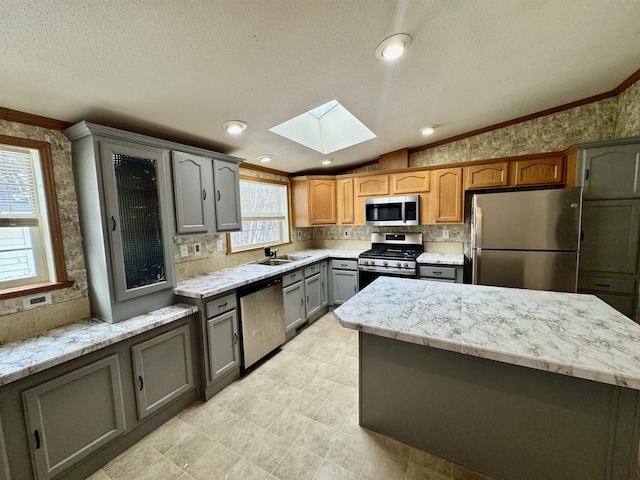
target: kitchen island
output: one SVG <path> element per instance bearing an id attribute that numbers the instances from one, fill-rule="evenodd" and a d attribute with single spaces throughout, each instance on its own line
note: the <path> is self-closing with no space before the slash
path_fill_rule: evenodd
<path id="1" fill-rule="evenodd" d="M 333 312 L 343 326 L 360 331 L 360 424 L 366 427 L 500 479 L 636 479 L 639 432 L 640 348 L 640 327 L 594 296 L 381 277 Z"/>

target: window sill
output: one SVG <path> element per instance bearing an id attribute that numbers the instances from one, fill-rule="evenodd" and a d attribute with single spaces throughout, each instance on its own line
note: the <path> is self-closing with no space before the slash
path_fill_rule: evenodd
<path id="1" fill-rule="evenodd" d="M 244 253 L 255 251 L 259 251 L 263 250 L 267 246 L 271 248 L 274 247 L 279 247 L 289 245 L 294 242 L 290 242 L 276 243 L 271 243 L 260 246 L 252 246 L 245 249 L 236 249 L 232 251 L 227 251 L 227 255 L 233 254 Z"/>
<path id="2" fill-rule="evenodd" d="M 75 281 L 63 281 L 61 282 L 48 282 L 10 288 L 0 289 L 0 300 L 31 295 L 49 291 L 73 287 Z"/>

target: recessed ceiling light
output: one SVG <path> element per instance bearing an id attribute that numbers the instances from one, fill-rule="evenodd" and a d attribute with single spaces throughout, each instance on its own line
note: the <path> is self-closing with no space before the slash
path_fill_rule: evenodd
<path id="1" fill-rule="evenodd" d="M 265 163 L 269 162 L 274 159 L 274 156 L 269 154 L 265 154 L 258 157 L 258 160 L 259 158 L 260 162 Z"/>
<path id="2" fill-rule="evenodd" d="M 387 60 L 394 60 L 400 57 L 409 46 L 411 45 L 412 39 L 408 34 L 396 34 L 387 38 L 380 43 L 376 49 L 375 54 L 377 58 Z"/>
<path id="3" fill-rule="evenodd" d="M 247 123 L 237 120 L 230 120 L 232 121 L 227 121 L 222 124 L 222 128 L 228 133 L 234 135 L 239 134 L 247 128 Z"/>
<path id="4" fill-rule="evenodd" d="M 435 130 L 436 126 L 434 125 L 427 125 L 420 130 L 420 132 L 423 136 L 427 136 L 433 134 Z"/>
<path id="5" fill-rule="evenodd" d="M 323 166 L 324 165 L 330 165 L 332 163 L 332 159 L 326 159 L 321 162 Z"/>

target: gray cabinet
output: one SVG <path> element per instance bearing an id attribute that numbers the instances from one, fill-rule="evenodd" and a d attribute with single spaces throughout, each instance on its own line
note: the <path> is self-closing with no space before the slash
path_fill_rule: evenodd
<path id="1" fill-rule="evenodd" d="M 32 459 L 37 480 L 52 478 L 105 445 L 123 433 L 125 429 L 125 418 L 118 355 L 113 355 L 29 389 L 22 393 Z"/>
<path id="2" fill-rule="evenodd" d="M 301 277 L 298 281 L 283 288 L 284 311 L 285 319 L 285 333 L 296 328 L 304 322 L 306 318 L 304 292 L 304 286 Z"/>
<path id="3" fill-rule="evenodd" d="M 207 318 L 206 323 L 208 350 L 208 384 L 214 383 L 229 373 L 238 371 L 240 367 L 240 359 L 236 295 L 233 293 L 208 302 L 205 308 Z"/>
<path id="4" fill-rule="evenodd" d="M 602 146 L 598 148 L 587 148 L 582 151 L 584 167 L 583 172 L 584 186 L 583 199 L 599 199 L 640 198 L 640 142 L 637 143 Z"/>
<path id="5" fill-rule="evenodd" d="M 214 192 L 212 159 L 182 152 L 173 151 L 172 155 L 173 177 L 176 217 L 176 227 L 177 233 L 203 233 L 215 231 Z"/>
<path id="6" fill-rule="evenodd" d="M 142 419 L 155 412 L 193 388 L 195 384 L 192 360 L 191 337 L 189 324 L 183 326 L 131 347 L 138 411 L 138 418 Z"/>
<path id="7" fill-rule="evenodd" d="M 321 285 L 321 307 L 328 307 L 329 303 L 329 279 L 328 270 L 329 270 L 327 261 L 323 261 L 320 265 L 321 271 L 320 275 Z"/>
<path id="8" fill-rule="evenodd" d="M 334 259 L 331 263 L 332 304 L 341 304 L 345 302 L 358 292 L 358 281 L 357 260 L 342 260 Z"/>
<path id="9" fill-rule="evenodd" d="M 421 264 L 419 267 L 419 278 L 423 280 L 456 283 L 463 283 L 463 267 L 450 265 L 449 266 L 433 264 Z"/>
<path id="10" fill-rule="evenodd" d="M 241 208 L 239 188 L 239 166 L 237 162 L 219 158 L 214 158 L 213 162 L 215 197 L 216 223 L 216 228 L 218 232 L 236 231 L 241 230 Z"/>
<path id="11" fill-rule="evenodd" d="M 6 447 L 6 443 L 4 435 L 4 431 L 0 414 L 0 478 L 7 480 L 11 480 L 10 470 L 9 469 L 9 462 Z"/>
<path id="12" fill-rule="evenodd" d="M 320 272 L 319 272 L 304 280 L 304 285 L 305 283 L 306 317 L 309 318 L 315 315 L 322 307 L 321 279 Z"/>

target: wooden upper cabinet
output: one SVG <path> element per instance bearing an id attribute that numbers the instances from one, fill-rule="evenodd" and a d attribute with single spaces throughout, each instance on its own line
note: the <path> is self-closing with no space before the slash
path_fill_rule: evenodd
<path id="1" fill-rule="evenodd" d="M 314 225 L 336 224 L 336 184 L 335 177 L 308 177 L 299 177 L 291 178 L 292 205 L 293 227 L 306 227 Z"/>
<path id="2" fill-rule="evenodd" d="M 337 193 L 336 197 L 337 201 L 337 224 L 354 224 L 355 220 L 354 203 L 354 178 L 341 178 L 336 180 L 336 187 Z"/>
<path id="3" fill-rule="evenodd" d="M 430 171 L 425 170 L 423 171 L 415 171 L 404 173 L 396 173 L 390 175 L 391 187 L 391 195 L 402 194 L 413 194 L 427 192 L 430 190 Z"/>
<path id="4" fill-rule="evenodd" d="M 463 201 L 464 197 L 463 192 L 463 167 L 432 170 L 434 190 L 432 194 L 433 201 L 431 202 L 434 209 L 434 220 L 438 223 L 459 223 L 463 222 Z"/>
<path id="5" fill-rule="evenodd" d="M 557 157 L 515 161 L 514 166 L 515 176 L 513 186 L 533 185 L 554 184 L 563 183 L 563 156 Z"/>
<path id="6" fill-rule="evenodd" d="M 472 189 L 498 187 L 508 186 L 508 162 L 501 162 L 499 163 L 492 163 L 477 165 L 472 165 L 465 167 L 465 189 Z"/>
<path id="7" fill-rule="evenodd" d="M 379 156 L 379 166 L 380 170 L 386 170 L 407 169 L 409 166 L 409 158 L 408 149 L 402 149 Z"/>
<path id="8" fill-rule="evenodd" d="M 382 196 L 389 195 L 390 191 L 389 180 L 389 175 L 368 175 L 370 176 L 356 177 L 355 180 L 355 191 L 357 197 Z"/>

